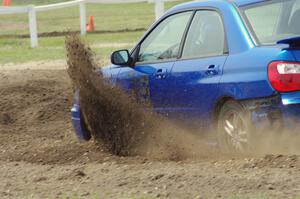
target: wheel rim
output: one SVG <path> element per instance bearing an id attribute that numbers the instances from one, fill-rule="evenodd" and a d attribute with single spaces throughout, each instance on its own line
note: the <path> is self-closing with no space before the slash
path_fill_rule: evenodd
<path id="1" fill-rule="evenodd" d="M 248 133 L 246 123 L 241 115 L 241 114 L 234 112 L 229 112 L 225 118 L 224 116 L 223 129 L 224 127 L 225 138 L 226 144 L 232 148 L 236 151 L 242 152 L 246 150 L 248 147 L 249 141 L 248 137 Z"/>

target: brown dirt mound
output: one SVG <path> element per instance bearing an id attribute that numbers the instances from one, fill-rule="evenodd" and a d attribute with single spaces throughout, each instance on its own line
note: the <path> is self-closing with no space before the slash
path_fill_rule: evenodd
<path id="1" fill-rule="evenodd" d="M 0 161 L 23 161 L 32 163 L 47 164 L 60 164 L 94 162 L 102 162 L 105 158 L 114 159 L 111 155 L 101 152 L 102 149 L 92 143 L 88 144 L 80 144 L 75 137 L 70 121 L 70 108 L 72 100 L 72 92 L 71 85 L 66 72 L 62 70 L 54 71 L 25 70 L 21 72 L 17 71 L 0 71 L 0 96 Z"/>
<path id="2" fill-rule="evenodd" d="M 56 88 L 56 82 L 52 80 L 31 80 L 27 81 L 24 85 L 12 85 L 1 89 L 0 94 L 3 98 L 4 102 L 0 106 L 3 113 L 0 121 L 12 122 L 22 117 L 18 114 L 29 114 L 34 115 L 32 119 L 40 121 L 54 121 L 57 117 L 61 118 L 62 114 L 69 109 L 70 100 L 62 93 L 66 91 L 62 88 Z M 39 111 L 35 111 L 28 108 L 31 104 L 40 104 L 41 107 Z M 53 101 L 54 96 L 57 96 L 57 101 Z M 11 101 L 12 98 L 14 98 L 14 102 Z"/>
<path id="3" fill-rule="evenodd" d="M 266 155 L 266 156 L 260 159 L 253 160 L 253 161 L 244 165 L 244 168 L 300 168 L 300 159 L 299 155 L 275 155 L 269 154 L 271 155 Z"/>

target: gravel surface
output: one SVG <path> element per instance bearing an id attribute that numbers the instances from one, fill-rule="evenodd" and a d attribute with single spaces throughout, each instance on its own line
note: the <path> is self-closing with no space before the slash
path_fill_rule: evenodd
<path id="1" fill-rule="evenodd" d="M 70 119 L 70 108 L 72 101 L 72 89 L 63 62 L 54 62 L 50 70 L 41 70 L 44 66 L 33 63 L 27 64 L 25 68 L 15 66 L 10 69 L 0 66 L 0 121 L 0 198 L 140 198 L 277 198 L 300 198 L 300 155 L 279 155 L 275 154 L 258 157 L 215 157 L 189 159 L 178 161 L 159 160 L 147 157 L 121 157 L 113 156 L 103 151 L 101 147 L 92 142 L 88 143 L 78 143 L 71 126 Z M 51 63 L 47 63 L 47 69 Z"/>

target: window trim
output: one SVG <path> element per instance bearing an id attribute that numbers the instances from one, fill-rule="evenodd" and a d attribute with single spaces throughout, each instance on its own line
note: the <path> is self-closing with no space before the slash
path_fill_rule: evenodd
<path id="1" fill-rule="evenodd" d="M 222 56 L 229 55 L 228 41 L 227 34 L 227 33 L 224 22 L 224 18 L 220 11 L 218 9 L 214 8 L 203 8 L 195 10 L 193 17 L 189 25 L 188 31 L 187 31 L 185 36 L 183 45 L 180 51 L 180 55 L 178 59 L 179 60 L 189 60 L 205 58 L 219 57 Z M 222 24 L 224 32 L 223 37 L 224 35 L 224 44 L 223 53 L 221 54 L 212 55 L 208 55 L 189 57 L 183 58 L 182 56 L 185 45 L 189 31 L 191 28 L 192 23 L 197 12 L 201 12 L 202 11 L 207 11 L 216 12 L 220 17 Z"/>
<path id="2" fill-rule="evenodd" d="M 137 65 L 154 64 L 164 63 L 173 61 L 188 60 L 210 58 L 223 56 L 227 56 L 230 54 L 228 44 L 228 39 L 227 34 L 226 27 L 224 23 L 224 16 L 221 11 L 217 8 L 213 7 L 203 7 L 199 8 L 192 8 L 181 10 L 177 12 L 167 15 L 163 18 L 155 23 L 151 27 L 144 35 L 133 49 L 130 54 L 133 55 L 136 60 L 139 53 L 141 43 L 148 37 L 159 24 L 166 19 L 171 16 L 185 12 L 191 12 L 191 16 L 185 29 L 181 42 L 179 52 L 177 58 L 153 61 L 145 62 L 135 62 L 133 66 L 133 67 Z M 225 36 L 224 43 L 225 41 L 223 53 L 224 54 L 212 56 L 205 56 L 189 58 L 182 58 L 182 54 L 185 42 L 192 23 L 195 15 L 195 14 L 200 11 L 213 11 L 218 13 L 221 18 L 223 27 L 224 29 L 224 38 Z"/>
<path id="3" fill-rule="evenodd" d="M 197 10 L 194 10 L 190 20 L 187 25 L 184 32 L 181 42 L 179 49 L 179 50 L 176 60 L 181 59 L 184 47 L 186 42 L 187 36 L 190 30 L 191 25 L 197 12 Z"/>
<path id="4" fill-rule="evenodd" d="M 186 61 L 191 60 L 206 59 L 213 58 L 222 57 L 226 57 L 230 54 L 226 53 L 223 53 L 225 54 L 216 55 L 212 55 L 200 57 L 194 57 L 186 58 L 182 58 L 175 61 Z"/>
<path id="5" fill-rule="evenodd" d="M 256 47 L 258 47 L 262 46 L 262 44 L 258 38 L 248 18 L 245 12 L 245 10 L 246 8 L 254 7 L 253 5 L 250 5 L 250 7 L 249 6 L 248 4 L 247 6 L 245 6 L 237 8 L 237 10 L 239 13 L 250 36 L 254 42 L 254 45 L 255 43 Z M 258 3 L 254 4 L 256 7 L 257 5 L 258 4 L 266 4 L 266 2 L 262 2 L 264 3 Z"/>
<path id="6" fill-rule="evenodd" d="M 191 12 L 190 19 L 189 17 L 188 22 L 186 28 L 182 37 L 183 38 L 185 34 L 185 32 L 188 26 L 192 20 L 195 12 L 194 10 L 186 10 L 182 11 L 170 14 L 160 20 L 152 26 L 148 32 L 146 32 L 146 33 L 138 43 L 133 52 L 137 50 L 139 51 L 131 54 L 135 54 L 136 58 L 136 60 L 139 54 L 141 44 L 145 41 L 145 40 L 161 23 L 170 17 L 171 17 L 175 15 L 187 12 Z M 138 65 L 145 64 L 162 63 L 173 61 L 177 60 L 178 54 L 175 58 L 158 60 L 156 61 L 150 61 L 138 62 L 138 61 L 133 65 L 140 64 Z M 180 40 L 179 53 L 181 49 L 182 39 Z"/>

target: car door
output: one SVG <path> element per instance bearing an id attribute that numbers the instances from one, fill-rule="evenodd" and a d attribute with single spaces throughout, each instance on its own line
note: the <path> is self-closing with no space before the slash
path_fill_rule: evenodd
<path id="1" fill-rule="evenodd" d="M 212 112 L 217 96 L 219 83 L 222 73 L 222 69 L 228 55 L 224 28 L 221 15 L 217 11 L 211 10 L 200 10 L 196 12 L 186 37 L 186 40 L 181 54 L 181 58 L 175 62 L 168 80 L 169 85 L 172 90 L 171 92 L 173 95 L 169 104 L 171 115 L 177 118 L 181 118 L 187 121 L 191 122 L 195 121 L 195 123 L 205 125 L 205 121 L 212 118 Z"/>
<path id="2" fill-rule="evenodd" d="M 173 65 L 178 55 L 185 30 L 192 16 L 193 12 L 191 11 L 187 11 L 171 15 L 160 22 L 139 44 L 133 53 L 138 55 L 133 58 L 137 61 L 134 67 L 125 66 L 120 69 L 116 82 L 129 92 L 133 91 L 139 102 L 151 101 L 152 105 L 156 110 L 160 110 L 166 104 L 170 97 L 170 93 L 168 91 L 168 80 Z"/>

